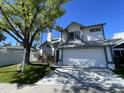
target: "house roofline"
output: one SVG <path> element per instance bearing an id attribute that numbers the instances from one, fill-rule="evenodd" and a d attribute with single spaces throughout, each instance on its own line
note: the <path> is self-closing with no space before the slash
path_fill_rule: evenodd
<path id="1" fill-rule="evenodd" d="M 124 39 L 118 39 L 118 40 L 113 47 L 115 47 L 123 43 L 124 43 Z"/>
<path id="2" fill-rule="evenodd" d="M 63 29 L 66 30 L 73 24 L 76 24 L 80 26 L 81 27 L 85 27 L 85 26 L 79 23 L 72 21 L 74 22 L 71 22 L 68 26 Z"/>
<path id="3" fill-rule="evenodd" d="M 87 48 L 86 49 L 90 48 L 88 49 L 93 48 L 103 48 L 113 46 L 111 45 L 95 45 L 93 46 L 80 46 L 70 47 L 66 46 L 68 47 L 59 47 L 59 49 L 67 49 L 80 48 L 85 48 L 83 49 Z"/>
<path id="4" fill-rule="evenodd" d="M 105 23 L 99 23 L 101 24 L 90 25 L 83 28 L 87 28 L 99 26 L 103 26 L 107 24 Z"/>
<path id="5" fill-rule="evenodd" d="M 61 47 L 63 48 L 64 47 L 94 47 L 98 46 L 96 47 L 100 46 L 98 47 L 107 46 L 111 46 L 115 45 L 115 43 L 119 40 L 117 39 L 107 39 L 109 40 L 104 40 L 90 41 L 84 42 L 84 44 L 78 43 L 62 43 L 58 46 Z"/>
<path id="6" fill-rule="evenodd" d="M 64 30 L 64 31 L 68 29 L 72 24 L 76 24 L 83 28 L 88 28 L 98 26 L 103 26 L 107 24 L 105 23 L 103 23 L 92 25 L 87 26 L 80 24 L 76 22 L 71 22 Z"/>

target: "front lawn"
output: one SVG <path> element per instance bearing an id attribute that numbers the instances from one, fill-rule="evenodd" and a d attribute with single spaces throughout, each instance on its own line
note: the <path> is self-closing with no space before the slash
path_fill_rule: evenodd
<path id="1" fill-rule="evenodd" d="M 0 83 L 11 83 L 26 84 L 32 84 L 36 82 L 40 79 L 47 75 L 54 70 L 55 70 L 54 68 L 50 67 L 47 65 L 43 65 L 37 64 L 39 65 L 25 65 L 25 69 L 23 74 L 17 73 L 17 65 L 13 65 L 4 67 L 0 67 Z"/>
<path id="2" fill-rule="evenodd" d="M 113 70 L 114 73 L 119 75 L 120 77 L 124 78 L 124 68 L 118 68 L 115 70 Z"/>

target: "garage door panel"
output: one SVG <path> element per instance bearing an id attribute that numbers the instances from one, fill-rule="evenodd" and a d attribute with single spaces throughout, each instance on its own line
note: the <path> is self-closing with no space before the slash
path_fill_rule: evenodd
<path id="1" fill-rule="evenodd" d="M 80 66 L 87 67 L 106 67 L 106 62 L 105 58 L 104 49 L 100 49 L 102 48 L 98 49 L 64 49 L 63 52 L 63 64 L 66 65 Z"/>

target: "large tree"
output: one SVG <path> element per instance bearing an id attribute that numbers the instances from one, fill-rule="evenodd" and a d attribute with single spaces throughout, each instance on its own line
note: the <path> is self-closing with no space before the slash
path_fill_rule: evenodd
<path id="1" fill-rule="evenodd" d="M 26 50 L 26 60 L 25 58 L 26 63 L 29 63 L 30 51 L 34 41 L 38 35 L 41 31 L 45 31 L 46 29 L 50 29 L 51 27 L 51 25 L 55 24 L 56 19 L 64 15 L 65 11 L 63 5 L 68 1 L 66 0 L 0 0 L 0 30 L 4 31 L 5 32 L 11 36 L 16 40 L 23 45 Z"/>

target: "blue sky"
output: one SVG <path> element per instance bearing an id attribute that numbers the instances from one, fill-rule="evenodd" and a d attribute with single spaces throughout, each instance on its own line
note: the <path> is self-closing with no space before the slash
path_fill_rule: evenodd
<path id="1" fill-rule="evenodd" d="M 105 34 L 106 38 L 112 38 L 113 34 L 119 32 L 124 32 L 124 0 L 73 0 L 69 2 L 65 5 L 66 14 L 62 17 L 57 20 L 57 23 L 64 28 L 68 25 L 73 21 L 77 22 L 84 25 L 90 25 L 102 23 L 106 23 L 106 24 L 104 28 L 105 30 Z M 14 42 L 11 44 L 15 44 L 15 42 L 12 38 L 8 37 L 7 39 L 8 43 L 9 41 Z M 55 37 L 59 35 L 59 33 L 57 32 L 53 32 L 53 34 Z M 46 39 L 46 35 L 45 34 L 43 38 L 44 40 Z"/>

